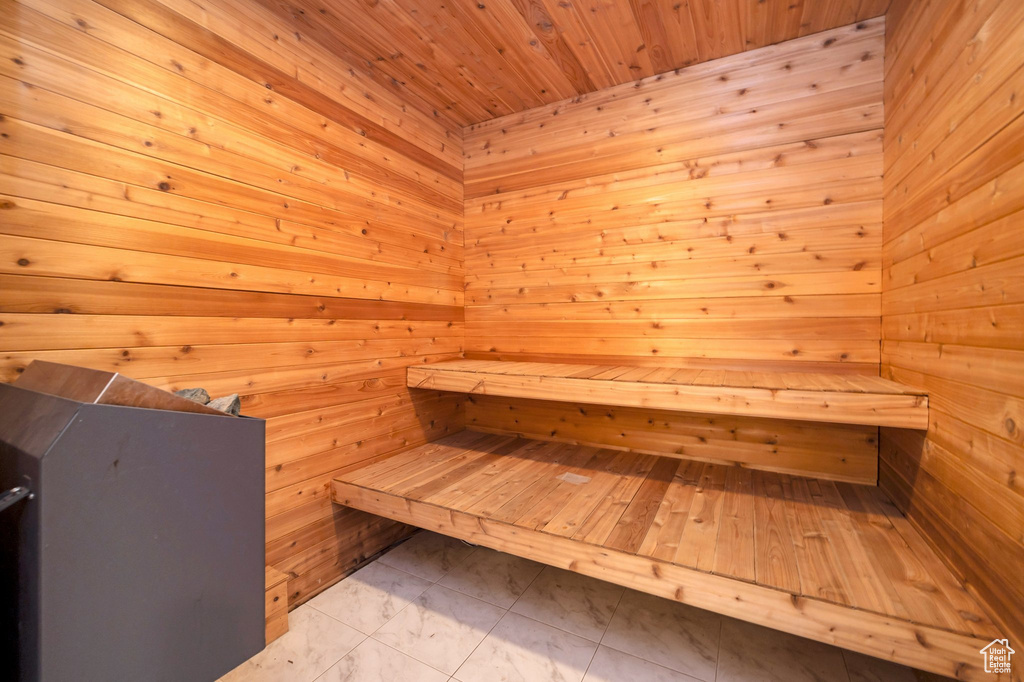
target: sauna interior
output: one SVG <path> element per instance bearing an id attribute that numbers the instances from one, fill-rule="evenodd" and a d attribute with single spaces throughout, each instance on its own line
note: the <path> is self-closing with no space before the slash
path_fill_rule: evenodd
<path id="1" fill-rule="evenodd" d="M 242 415 L 265 421 L 265 538 L 224 537 L 224 543 L 264 543 L 268 642 L 288 631 L 288 615 L 420 529 L 684 605 L 931 674 L 965 680 L 1020 680 L 1024 660 L 992 673 L 983 647 L 1024 645 L 1024 313 L 1024 2 L 1006 0 L 0 0 L 0 380 L 14 383 L 34 360 L 112 372 L 162 390 L 204 387 L 212 395 L 239 394 Z"/>

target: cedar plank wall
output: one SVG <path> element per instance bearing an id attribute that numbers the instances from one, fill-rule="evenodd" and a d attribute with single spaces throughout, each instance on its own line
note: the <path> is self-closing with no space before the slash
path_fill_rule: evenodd
<path id="1" fill-rule="evenodd" d="M 465 132 L 466 193 L 466 356 L 634 364 L 700 364 L 711 367 L 878 373 L 880 324 L 883 19 L 878 18 L 470 126 Z M 769 420 L 698 416 L 605 407 L 588 409 L 473 396 L 466 417 L 475 427 L 652 452 L 674 452 L 711 460 L 741 461 L 776 470 L 819 457 L 824 443 L 836 454 L 833 475 L 842 478 L 844 462 L 870 463 L 872 475 L 877 457 L 877 430 L 869 427 L 836 427 Z"/>
<path id="2" fill-rule="evenodd" d="M 1024 466 L 1024 142 L 1024 4 L 1017 0 L 984 0 L 975 2 L 896 2 L 888 20 L 885 90 L 886 119 L 883 272 L 882 375 L 930 391 L 930 425 L 927 435 L 883 428 L 881 438 L 880 483 L 971 588 L 990 604 L 1013 641 L 1024 642 L 1024 493 L 1018 473 Z"/>
<path id="3" fill-rule="evenodd" d="M 407 531 L 403 526 L 353 510 L 332 508 L 327 485 L 338 468 L 369 456 L 429 441 L 463 428 L 459 397 L 406 390 L 405 365 L 458 356 L 463 345 L 462 198 L 461 129 L 418 113 L 398 89 L 357 65 L 350 69 L 256 3 L 222 0 L 194 4 L 185 0 L 25 0 L 0 10 L 0 244 L 0 377 L 10 381 L 32 357 L 119 371 L 162 387 L 205 386 L 212 394 L 242 393 L 244 413 L 267 419 L 267 562 L 291 575 L 289 590 L 293 607 Z"/>

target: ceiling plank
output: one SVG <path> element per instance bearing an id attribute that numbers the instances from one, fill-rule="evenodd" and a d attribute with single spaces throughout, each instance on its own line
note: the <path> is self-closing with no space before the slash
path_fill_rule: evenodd
<path id="1" fill-rule="evenodd" d="M 289 20 L 297 34 L 316 42 L 348 64 L 361 64 L 369 77 L 407 91 L 409 104 L 436 118 L 465 126 L 571 99 L 620 84 L 880 16 L 887 10 L 890 0 L 562 0 L 445 0 L 441 3 L 418 0 L 256 0 L 262 6 Z"/>
<path id="2" fill-rule="evenodd" d="M 554 21 L 541 0 L 509 0 L 544 45 L 552 59 L 556 62 L 567 80 L 573 85 L 577 94 L 597 90 L 587 71 L 570 48 L 560 28 Z"/>
<path id="3" fill-rule="evenodd" d="M 619 83 L 644 78 L 655 73 L 644 41 L 628 4 L 617 0 L 561 0 L 561 2 L 572 1 L 577 5 L 577 10 L 588 28 L 588 32 L 597 45 Z"/>
<path id="4" fill-rule="evenodd" d="M 525 85 L 524 99 L 529 98 L 532 103 L 530 107 L 542 105 L 553 98 L 562 99 L 578 95 L 578 90 L 569 80 L 542 42 L 509 0 L 482 0 L 476 4 L 458 2 L 448 3 L 456 19 L 468 28 L 481 44 L 502 57 L 507 68 Z"/>

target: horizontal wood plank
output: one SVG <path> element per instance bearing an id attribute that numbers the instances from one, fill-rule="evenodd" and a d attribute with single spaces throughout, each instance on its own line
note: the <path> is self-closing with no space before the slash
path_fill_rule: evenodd
<path id="1" fill-rule="evenodd" d="M 268 419 L 266 564 L 287 577 L 272 598 L 277 635 L 287 612 L 411 531 L 408 527 L 360 512 L 335 514 L 328 499 L 331 476 L 364 459 L 414 447 L 461 430 L 465 416 L 458 396 L 408 390 L 403 376 L 406 365 L 459 357 L 464 347 L 462 133 L 449 117 L 423 111 L 421 97 L 385 78 L 369 63 L 336 53 L 259 3 L 95 0 L 16 0 L 0 13 L 0 380 L 11 381 L 33 359 L 56 359 L 88 367 L 108 368 L 167 390 L 202 386 L 215 396 L 239 393 L 244 415 Z"/>

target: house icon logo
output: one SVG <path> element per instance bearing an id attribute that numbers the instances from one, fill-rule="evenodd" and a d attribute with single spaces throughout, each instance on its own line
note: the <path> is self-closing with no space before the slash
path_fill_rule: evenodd
<path id="1" fill-rule="evenodd" d="M 987 673 L 1002 673 L 1009 674 L 1011 671 L 1011 666 L 1010 657 L 1016 652 L 1009 646 L 1008 639 L 995 639 L 979 651 L 985 657 L 984 671 Z"/>

